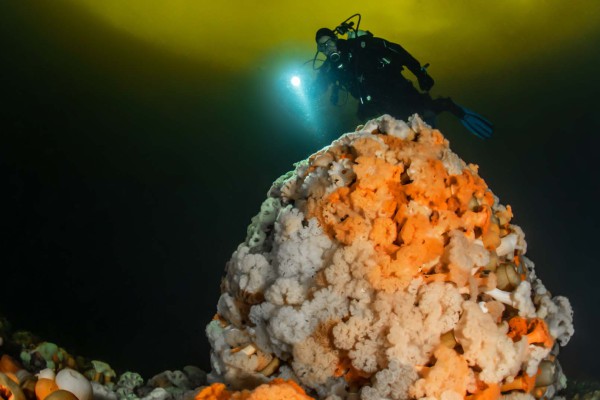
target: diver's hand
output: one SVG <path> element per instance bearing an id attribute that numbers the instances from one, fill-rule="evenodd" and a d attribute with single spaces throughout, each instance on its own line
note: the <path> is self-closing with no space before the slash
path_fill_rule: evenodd
<path id="1" fill-rule="evenodd" d="M 425 72 L 424 72 L 417 77 L 419 86 L 423 91 L 429 91 L 435 83 L 433 78 Z"/>

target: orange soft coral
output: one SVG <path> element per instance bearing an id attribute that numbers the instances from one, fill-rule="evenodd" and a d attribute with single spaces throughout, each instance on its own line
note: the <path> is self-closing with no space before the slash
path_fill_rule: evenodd
<path id="1" fill-rule="evenodd" d="M 492 383 L 486 384 L 482 382 L 478 382 L 478 386 L 477 390 L 474 394 L 464 397 L 468 400 L 495 400 L 500 398 L 501 394 L 500 386 L 496 383 Z"/>
<path id="2" fill-rule="evenodd" d="M 277 378 L 270 382 L 259 386 L 252 391 L 246 390 L 235 392 L 231 392 L 226 389 L 224 384 L 220 383 L 216 383 L 205 388 L 195 396 L 195 400 L 314 400 L 312 397 L 308 396 L 302 388 L 294 381 Z"/>
<path id="3" fill-rule="evenodd" d="M 501 386 L 501 392 L 509 392 L 515 390 L 522 391 L 526 393 L 530 393 L 535 387 L 535 376 L 530 376 L 526 374 L 522 374 L 516 378 L 512 381 L 506 383 Z"/>
<path id="4" fill-rule="evenodd" d="M 226 390 L 226 386 L 222 383 L 215 383 L 203 389 L 195 396 L 195 400 L 227 400 L 231 398 L 231 393 Z"/>
<path id="5" fill-rule="evenodd" d="M 466 393 L 470 378 L 469 369 L 468 365 L 464 358 L 454 350 L 442 345 L 437 348 L 434 353 L 436 361 L 434 366 L 426 369 L 423 378 L 417 381 L 414 386 L 413 393 L 417 398 L 428 397 L 440 399 L 443 393 L 451 392 L 453 395 L 464 397 Z"/>
<path id="6" fill-rule="evenodd" d="M 444 249 L 442 235 L 456 229 L 462 229 L 466 236 L 473 237 L 483 234 L 483 243 L 491 250 L 499 245 L 499 226 L 491 222 L 493 198 L 484 181 L 477 175 L 475 167 L 467 167 L 459 175 L 450 175 L 441 160 L 436 159 L 448 143 L 433 133 L 422 142 L 400 142 L 386 135 L 376 135 L 372 138 L 363 138 L 354 142 L 356 182 L 350 186 L 337 189 L 324 198 L 309 200 L 307 209 L 309 217 L 316 217 L 329 235 L 346 246 L 357 240 L 370 240 L 382 255 L 370 275 L 370 281 L 375 288 L 392 291 L 404 288 L 419 272 L 422 266 L 433 262 L 443 255 Z M 375 155 L 385 150 L 382 143 L 396 146 L 398 164 L 389 163 Z M 402 161 L 404 153 L 418 155 L 412 160 Z M 464 285 L 466 280 L 462 279 L 460 284 Z"/>
<path id="7" fill-rule="evenodd" d="M 533 318 L 529 321 L 524 318 L 516 316 L 509 320 L 509 330 L 507 334 L 514 342 L 521 340 L 522 337 L 526 337 L 529 344 L 536 344 L 541 345 L 547 348 L 551 348 L 554 342 L 554 341 L 549 332 L 546 322 L 540 318 Z"/>

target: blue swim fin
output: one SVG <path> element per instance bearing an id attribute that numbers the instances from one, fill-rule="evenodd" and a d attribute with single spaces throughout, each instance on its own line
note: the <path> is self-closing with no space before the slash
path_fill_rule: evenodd
<path id="1" fill-rule="evenodd" d="M 462 106 L 459 106 L 464 113 L 460 121 L 471 133 L 478 137 L 482 139 L 488 139 L 492 136 L 494 128 L 493 124 L 489 120 L 478 114 Z"/>

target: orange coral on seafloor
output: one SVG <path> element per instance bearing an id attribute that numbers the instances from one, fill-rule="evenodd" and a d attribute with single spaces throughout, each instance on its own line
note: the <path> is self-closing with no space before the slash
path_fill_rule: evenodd
<path id="1" fill-rule="evenodd" d="M 259 386 L 252 391 L 246 390 L 235 392 L 231 392 L 227 390 L 224 384 L 220 383 L 215 383 L 203 389 L 200 393 L 195 396 L 195 400 L 313 400 L 313 398 L 307 395 L 301 387 L 293 381 L 277 378 L 270 382 Z"/>

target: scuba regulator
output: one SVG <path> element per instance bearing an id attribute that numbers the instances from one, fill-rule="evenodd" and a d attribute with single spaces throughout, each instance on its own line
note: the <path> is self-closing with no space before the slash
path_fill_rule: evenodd
<path id="1" fill-rule="evenodd" d="M 333 31 L 337 35 L 343 36 L 347 34 L 347 39 L 353 39 L 362 36 L 374 36 L 368 31 L 363 31 L 359 29 L 361 20 L 361 15 L 358 13 L 349 17 L 337 26 Z M 338 48 L 338 52 L 331 53 L 328 58 L 334 63 L 338 63 L 341 58 Z M 351 20 L 357 17 L 359 19 L 354 27 L 355 22 Z"/>
<path id="2" fill-rule="evenodd" d="M 335 29 L 331 31 L 335 36 L 332 40 L 336 40 L 339 38 L 337 36 L 347 35 L 347 39 L 353 39 L 362 36 L 373 36 L 371 32 L 365 31 L 359 29 L 361 20 L 361 15 L 358 13 L 349 17 L 338 25 Z M 328 58 L 332 63 L 337 64 L 341 60 L 341 56 L 338 48 L 337 51 L 332 53 L 328 55 Z M 314 67 L 319 51 L 318 49 L 314 56 L 313 63 L 313 69 L 318 69 Z M 357 18 L 356 25 L 355 27 L 355 21 L 352 20 Z"/>

